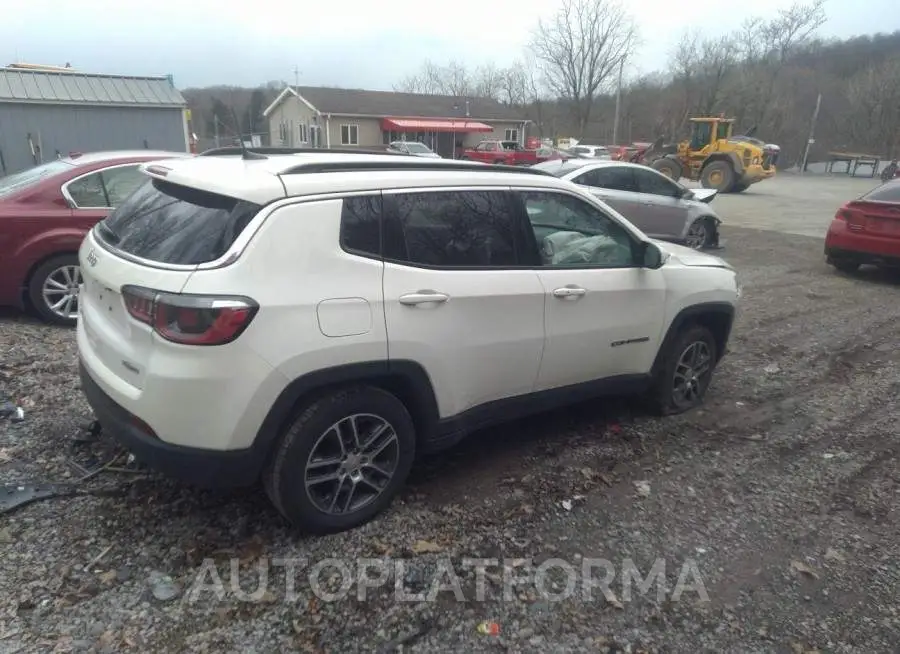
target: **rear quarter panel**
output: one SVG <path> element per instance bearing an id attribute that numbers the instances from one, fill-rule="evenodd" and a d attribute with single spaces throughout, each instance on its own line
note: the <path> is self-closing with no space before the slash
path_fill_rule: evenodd
<path id="1" fill-rule="evenodd" d="M 30 271 L 40 262 L 51 256 L 67 253 L 75 254 L 88 229 L 72 223 L 72 210 L 52 209 L 48 210 L 31 210 L 27 215 L 17 214 L 0 216 L 0 303 L 21 306 L 21 292 L 26 283 Z"/>

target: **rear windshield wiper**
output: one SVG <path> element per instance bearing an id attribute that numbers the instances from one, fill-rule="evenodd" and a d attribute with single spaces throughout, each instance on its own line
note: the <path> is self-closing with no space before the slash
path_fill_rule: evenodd
<path id="1" fill-rule="evenodd" d="M 122 238 L 110 227 L 108 225 L 105 220 L 98 223 L 100 231 L 104 232 L 104 239 L 112 245 L 116 245 Z"/>

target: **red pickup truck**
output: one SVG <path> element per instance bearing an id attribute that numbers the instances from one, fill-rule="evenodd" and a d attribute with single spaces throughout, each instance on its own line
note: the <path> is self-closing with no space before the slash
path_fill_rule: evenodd
<path id="1" fill-rule="evenodd" d="M 497 141 L 489 140 L 480 142 L 473 148 L 464 149 L 461 158 L 495 164 L 530 166 L 545 160 L 556 158 L 560 156 L 552 150 L 547 148 L 535 149 L 525 149 L 517 141 Z"/>

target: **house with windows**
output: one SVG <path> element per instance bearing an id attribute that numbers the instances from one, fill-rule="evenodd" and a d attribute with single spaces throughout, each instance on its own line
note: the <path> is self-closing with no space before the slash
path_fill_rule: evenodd
<path id="1" fill-rule="evenodd" d="M 520 110 L 488 98 L 474 98 L 321 87 L 295 87 L 287 86 L 263 113 L 269 123 L 270 143 L 287 147 L 352 147 L 369 148 L 388 145 L 392 141 L 420 141 L 444 157 L 452 157 L 455 149 L 472 147 L 480 141 L 494 139 L 514 141 L 524 145 L 529 121 L 520 115 Z"/>

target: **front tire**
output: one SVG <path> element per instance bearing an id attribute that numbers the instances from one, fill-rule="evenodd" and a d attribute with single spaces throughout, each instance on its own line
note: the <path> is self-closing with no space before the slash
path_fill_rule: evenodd
<path id="1" fill-rule="evenodd" d="M 263 476 L 264 485 L 269 498 L 282 515 L 295 526 L 309 533 L 324 534 L 347 530 L 366 523 L 388 507 L 405 482 L 415 457 L 415 427 L 404 404 L 392 394 L 376 387 L 356 387 L 336 391 L 306 405 L 285 431 Z"/>
<path id="2" fill-rule="evenodd" d="M 733 193 L 740 193 L 748 189 L 750 185 L 748 184 L 735 183 L 730 191 Z"/>
<path id="3" fill-rule="evenodd" d="M 694 409 L 702 404 L 711 381 L 714 369 L 718 360 L 717 344 L 712 333 L 708 328 L 699 325 L 691 325 L 682 329 L 664 354 L 651 391 L 650 400 L 655 411 L 661 415 L 674 415 Z"/>
<path id="4" fill-rule="evenodd" d="M 710 218 L 699 218 L 690 225 L 685 240 L 685 245 L 691 249 L 700 250 L 711 246 L 714 240 L 715 228 Z"/>
<path id="5" fill-rule="evenodd" d="M 711 188 L 723 193 L 730 191 L 734 184 L 734 171 L 728 163 L 724 161 L 713 161 L 705 166 L 701 173 L 701 185 L 705 188 Z"/>
<path id="6" fill-rule="evenodd" d="M 74 253 L 52 257 L 39 266 L 30 277 L 28 285 L 28 294 L 31 305 L 40 317 L 47 322 L 71 327 L 77 323 L 79 286 L 81 282 L 81 276 L 78 258 Z"/>

